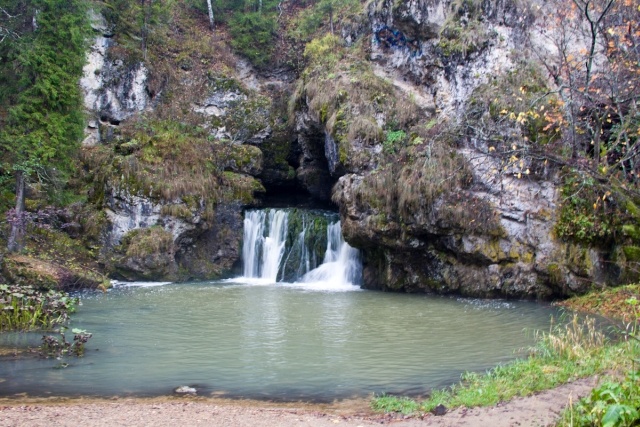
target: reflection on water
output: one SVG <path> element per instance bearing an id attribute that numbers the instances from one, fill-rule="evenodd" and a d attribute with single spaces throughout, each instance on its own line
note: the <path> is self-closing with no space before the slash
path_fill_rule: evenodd
<path id="1" fill-rule="evenodd" d="M 367 395 L 376 392 L 418 394 L 456 381 L 464 370 L 482 370 L 515 357 L 514 351 L 532 345 L 532 335 L 524 330 L 547 329 L 554 309 L 541 304 L 522 302 L 495 302 L 427 296 L 356 291 L 327 292 L 283 284 L 259 285 L 219 282 L 116 288 L 105 294 L 89 293 L 81 295 L 83 304 L 74 316 L 72 325 L 94 333 L 84 358 L 71 360 L 67 369 L 53 369 L 60 361 L 36 359 L 0 360 L 0 396 L 24 392 L 35 395 L 149 395 L 168 394 L 179 385 L 194 385 L 203 396 L 211 393 L 254 398 L 324 400 Z M 3 335 L 0 340 L 15 346 L 15 336 Z"/>

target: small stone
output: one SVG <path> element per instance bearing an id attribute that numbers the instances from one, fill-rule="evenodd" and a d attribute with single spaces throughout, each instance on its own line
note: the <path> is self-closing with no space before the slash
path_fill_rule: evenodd
<path id="1" fill-rule="evenodd" d="M 189 386 L 180 386 L 175 389 L 174 388 L 174 393 L 184 395 L 191 394 L 195 395 L 198 391 L 194 388 Z"/>
<path id="2" fill-rule="evenodd" d="M 440 404 L 436 406 L 433 411 L 432 411 L 434 415 L 438 416 L 442 416 L 446 414 L 447 410 L 447 409 L 444 405 Z"/>

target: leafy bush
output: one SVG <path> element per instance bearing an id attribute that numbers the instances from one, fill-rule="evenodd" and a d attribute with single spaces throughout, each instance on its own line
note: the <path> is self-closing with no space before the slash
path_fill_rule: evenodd
<path id="1" fill-rule="evenodd" d="M 66 293 L 52 290 L 45 293 L 39 292 L 30 286 L 4 285 L 0 286 L 0 331 L 6 331 L 11 330 L 22 331 L 38 329 L 48 329 L 69 319 L 69 314 L 73 312 L 78 299 L 69 297 Z"/>
<path id="2" fill-rule="evenodd" d="M 556 226 L 556 231 L 559 237 L 583 243 L 604 245 L 611 242 L 617 229 L 620 225 L 621 220 L 620 215 L 616 213 L 617 204 L 608 188 L 599 183 L 593 177 L 570 173 L 565 176 L 565 184 L 562 189 L 562 201 L 559 220 Z"/>
<path id="3" fill-rule="evenodd" d="M 622 382 L 609 381 L 594 389 L 589 396 L 579 401 L 577 405 L 566 415 L 561 425 L 617 427 L 638 425 L 640 421 L 640 369 L 629 373 Z"/>
<path id="4" fill-rule="evenodd" d="M 396 146 L 406 140 L 406 132 L 402 130 L 396 130 L 394 131 L 389 131 L 387 132 L 385 141 L 383 143 L 383 147 L 386 153 L 391 153 L 397 150 Z"/>
<path id="5" fill-rule="evenodd" d="M 315 39 L 308 43 L 305 48 L 304 55 L 309 61 L 311 65 L 319 66 L 325 68 L 332 68 L 344 55 L 343 43 L 341 38 L 332 34 L 328 34 L 321 38 Z"/>
<path id="6" fill-rule="evenodd" d="M 42 344 L 40 348 L 41 355 L 45 357 L 60 358 L 67 355 L 72 355 L 78 357 L 84 356 L 85 350 L 85 345 L 92 336 L 92 334 L 84 330 L 77 329 L 73 328 L 74 337 L 72 342 L 67 341 L 64 332 L 64 328 L 59 332 L 60 338 L 50 335 L 44 335 L 42 338 Z"/>

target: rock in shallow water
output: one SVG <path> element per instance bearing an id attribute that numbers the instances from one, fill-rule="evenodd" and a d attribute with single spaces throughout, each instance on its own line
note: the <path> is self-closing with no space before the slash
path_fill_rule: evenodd
<path id="1" fill-rule="evenodd" d="M 193 395 L 197 394 L 197 390 L 195 388 L 188 386 L 180 386 L 173 390 L 175 394 L 186 395 Z"/>

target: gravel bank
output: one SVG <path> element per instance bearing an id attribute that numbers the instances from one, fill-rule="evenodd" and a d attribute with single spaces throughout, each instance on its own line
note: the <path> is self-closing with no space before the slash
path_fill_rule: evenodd
<path id="1" fill-rule="evenodd" d="M 436 426 L 442 427 L 459 426 L 479 427 L 544 426 L 553 425 L 563 407 L 569 402 L 587 394 L 596 383 L 595 378 L 581 380 L 525 398 L 520 398 L 494 407 L 456 410 L 439 417 L 429 414 L 422 417 L 406 419 L 400 416 L 374 414 L 368 409 L 366 401 L 344 402 L 334 405 L 318 405 L 296 404 L 277 405 L 260 402 L 230 401 L 215 399 L 187 398 L 92 400 L 60 400 L 6 399 L 0 400 L 0 426 L 44 426 L 48 427 L 65 426 L 137 426 L 170 427 L 199 425 L 206 426 L 247 427 L 297 426 L 304 427 L 358 427 L 388 425 L 403 427 Z"/>

